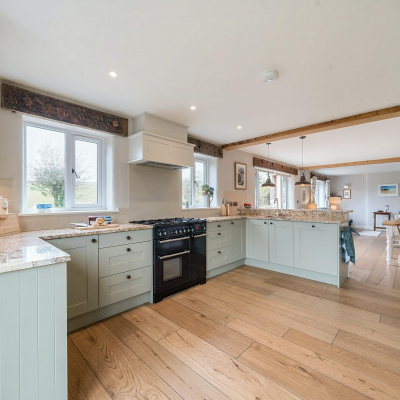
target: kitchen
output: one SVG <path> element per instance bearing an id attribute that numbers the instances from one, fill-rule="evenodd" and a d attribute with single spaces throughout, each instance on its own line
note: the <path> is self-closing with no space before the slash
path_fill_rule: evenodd
<path id="1" fill-rule="evenodd" d="M 210 4 L 196 10 L 205 16 L 212 8 L 216 14 L 211 23 L 219 40 L 215 43 L 205 34 L 208 57 L 221 62 L 215 86 L 204 84 L 212 66 L 197 67 L 199 79 L 190 90 L 184 87 L 193 78 L 189 68 L 199 57 L 192 51 L 179 79 L 169 83 L 164 80 L 177 66 L 172 57 L 165 55 L 165 71 L 145 71 L 152 57 L 133 66 L 130 59 L 125 60 L 135 74 L 116 61 L 102 63 L 85 55 L 73 34 L 65 40 L 66 46 L 76 45 L 75 55 L 91 63 L 81 71 L 97 71 L 92 81 L 76 72 L 61 84 L 60 75 L 49 65 L 48 76 L 40 76 L 42 61 L 30 69 L 7 60 L 2 71 L 2 103 L 0 113 L 0 195 L 8 199 L 9 214 L 0 220 L 0 229 L 16 215 L 21 233 L 0 237 L 0 399 L 4 399 L 151 398 L 365 398 L 398 398 L 398 291 L 353 281 L 348 264 L 342 260 L 341 235 L 352 217 L 350 209 L 321 209 L 311 185 L 294 185 L 301 180 L 312 181 L 312 174 L 329 189 L 325 171 L 306 169 L 331 155 L 322 145 L 315 151 L 314 137 L 350 137 L 349 131 L 336 130 L 311 132 L 300 143 L 300 134 L 278 142 L 259 136 L 357 115 L 396 105 L 396 97 L 361 103 L 329 113 L 327 105 L 317 107 L 305 118 L 294 112 L 293 120 L 285 125 L 285 95 L 277 99 L 279 90 L 294 90 L 296 83 L 285 81 L 286 69 L 265 71 L 265 60 L 255 81 L 245 81 L 261 98 L 270 93 L 262 107 L 236 100 L 228 104 L 232 75 L 222 76 L 226 63 L 219 53 L 224 36 L 216 24 L 224 7 Z M 22 4 L 4 7 L 5 27 L 12 33 L 28 28 L 27 13 L 32 11 L 37 18 L 52 15 L 61 25 L 39 26 L 35 36 L 46 49 L 49 43 L 48 28 L 58 34 L 72 16 L 45 9 L 45 1 L 37 10 Z M 229 28 L 230 39 L 243 30 L 255 35 L 269 30 L 250 21 L 265 21 L 264 7 L 272 7 L 273 1 L 255 6 L 238 2 L 230 11 L 233 22 L 245 18 L 244 26 Z M 62 162 L 64 191 L 61 199 L 47 194 L 42 180 L 46 148 Z M 157 18 L 162 32 L 175 17 L 170 14 L 178 2 L 162 5 L 155 15 L 140 1 L 132 7 L 143 16 L 136 32 L 148 32 L 147 19 Z M 304 2 L 301 21 L 309 21 L 309 13 L 332 22 L 328 11 L 342 9 L 327 2 Z M 107 29 L 97 33 L 106 41 L 111 28 L 100 18 L 88 25 L 82 17 L 91 11 L 84 9 L 74 22 L 86 36 L 97 23 Z M 365 25 L 377 12 L 389 18 L 398 7 L 388 0 L 388 11 L 370 6 L 360 29 L 367 35 Z M 72 227 L 71 223 L 87 224 L 92 216 L 106 218 L 115 228 Z M 188 19 L 204 27 L 190 6 L 181 10 Z M 214 196 L 203 195 L 201 185 L 215 188 Z M 289 6 L 276 6 L 279 15 L 288 17 Z M 180 32 L 198 32 L 185 22 Z M 258 138 L 252 148 L 237 143 Z M 276 116 L 260 117 L 269 106 Z M 368 116 L 363 117 L 370 124 L 385 123 Z M 397 29 L 388 23 L 382 37 Z M 149 35 L 149 45 L 157 47 L 156 36 Z M 125 20 L 121 33 L 134 29 Z M 2 51 L 10 50 L 10 43 L 0 42 Z M 138 38 L 132 38 L 138 51 L 143 45 Z M 235 65 L 232 51 L 224 55 Z M 261 186 L 270 176 L 274 185 Z M 222 106 L 218 97 L 224 93 L 226 105 Z M 358 1 L 349 12 L 356 12 L 361 5 Z M 272 131 L 268 126 L 268 117 L 275 121 Z M 314 32 L 321 30 L 321 22 L 315 22 Z M 235 73 L 239 76 L 244 65 L 237 65 Z M 25 35 L 21 45 L 29 53 Z M 167 279 L 160 279 L 156 272 L 161 270 Z M 230 216 L 219 216 L 228 207 Z M 173 41 L 179 30 L 166 39 Z M 266 72 L 273 82 L 264 81 Z M 23 29 L 16 21 L 26 21 Z"/>

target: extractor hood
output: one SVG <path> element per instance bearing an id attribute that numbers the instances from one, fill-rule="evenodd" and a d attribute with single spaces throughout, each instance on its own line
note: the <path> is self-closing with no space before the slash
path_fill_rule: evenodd
<path id="1" fill-rule="evenodd" d="M 129 143 L 129 163 L 140 165 L 164 168 L 173 169 L 180 169 L 194 166 L 194 149 L 195 145 L 147 132 L 143 131 L 134 134 L 128 137 Z"/>

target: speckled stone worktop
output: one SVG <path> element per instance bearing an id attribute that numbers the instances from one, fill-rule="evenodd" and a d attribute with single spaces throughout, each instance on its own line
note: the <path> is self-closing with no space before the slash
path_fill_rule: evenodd
<path id="1" fill-rule="evenodd" d="M 152 226 L 129 224 L 122 224 L 118 226 L 120 227 L 105 229 L 83 230 L 71 229 L 48 230 L 25 232 L 18 234 L 0 237 L 0 273 L 10 272 L 53 264 L 65 262 L 70 260 L 70 256 L 66 253 L 44 241 L 46 240 L 85 236 L 97 234 L 101 234 L 148 229 L 152 229 Z"/>
<path id="2" fill-rule="evenodd" d="M 272 220 L 282 221 L 303 222 L 322 223 L 335 224 L 341 224 L 349 221 L 347 219 L 343 219 L 333 220 L 321 218 L 311 218 L 306 216 L 301 218 L 283 216 L 269 215 L 243 215 L 241 216 L 228 216 L 210 217 L 206 218 L 206 222 L 219 222 L 231 220 L 244 219 L 249 219 Z"/>

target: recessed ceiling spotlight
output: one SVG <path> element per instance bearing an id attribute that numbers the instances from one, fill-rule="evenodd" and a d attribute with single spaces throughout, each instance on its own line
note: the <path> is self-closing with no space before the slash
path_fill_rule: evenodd
<path id="1" fill-rule="evenodd" d="M 276 70 L 268 70 L 263 73 L 263 81 L 268 83 L 271 82 L 276 81 L 279 75 L 279 72 Z"/>
<path id="2" fill-rule="evenodd" d="M 240 126 L 237 126 L 238 131 L 239 130 L 242 129 L 242 126 L 238 125 Z"/>
<path id="3" fill-rule="evenodd" d="M 117 72 L 113 71 L 109 72 L 109 75 L 114 78 L 116 78 L 118 76 Z"/>
<path id="4" fill-rule="evenodd" d="M 195 106 L 191 106 L 190 108 L 191 110 L 195 110 L 198 108 Z"/>

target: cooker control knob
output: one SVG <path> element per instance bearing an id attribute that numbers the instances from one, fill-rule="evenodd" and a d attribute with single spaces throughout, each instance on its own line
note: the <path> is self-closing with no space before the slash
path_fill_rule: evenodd
<path id="1" fill-rule="evenodd" d="M 165 237 L 167 235 L 166 231 L 164 231 L 163 234 Z"/>
<path id="2" fill-rule="evenodd" d="M 162 236 L 162 232 L 160 231 L 158 231 L 157 234 L 158 236 Z"/>

